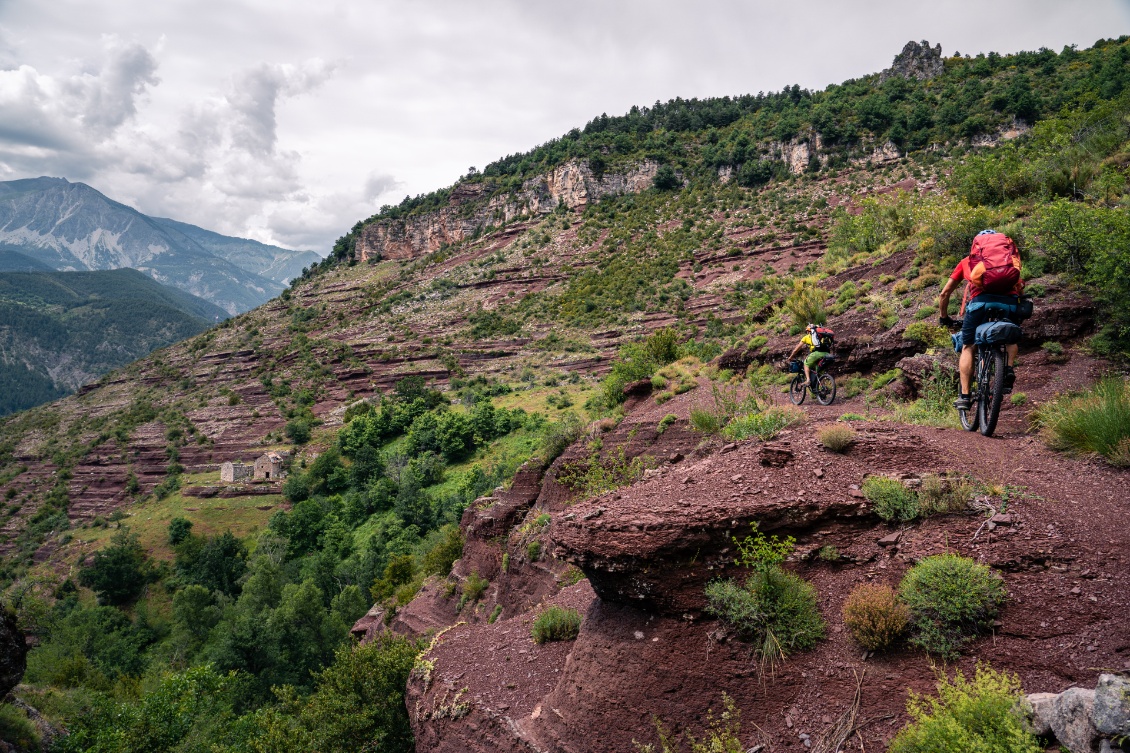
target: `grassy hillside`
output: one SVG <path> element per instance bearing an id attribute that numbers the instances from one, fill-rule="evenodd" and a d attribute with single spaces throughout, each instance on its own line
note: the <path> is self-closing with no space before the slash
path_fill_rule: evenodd
<path id="1" fill-rule="evenodd" d="M 908 402 L 892 397 L 893 366 L 903 355 L 944 353 L 946 333 L 934 325 L 938 288 L 977 230 L 993 225 L 1019 240 L 1037 307 L 1082 318 L 1048 336 L 1049 343 L 1121 359 L 1130 344 L 1127 97 L 1130 44 L 1122 38 L 1085 49 L 946 59 L 944 74 L 928 81 L 870 76 L 823 90 L 671 102 L 590 123 L 528 153 L 504 158 L 448 188 L 386 208 L 342 237 L 332 258 L 310 270 L 276 300 L 106 376 L 93 390 L 11 417 L 0 424 L 0 487 L 9 503 L 2 514 L 5 597 L 42 643 L 31 659 L 34 702 L 78 730 L 64 749 L 349 749 L 350 741 L 384 738 L 388 750 L 407 750 L 402 690 L 415 648 L 398 638 L 370 653 L 341 652 L 349 622 L 377 602 L 393 613 L 411 600 L 427 577 L 445 575 L 461 548 L 455 523 L 474 498 L 508 480 L 523 461 L 546 462 L 580 436 L 587 419 L 621 419 L 625 384 L 651 378 L 658 404 L 709 379 L 722 397 L 740 386 L 778 390 L 780 378 L 766 363 L 789 351 L 804 321 L 826 321 L 839 333 L 845 358 L 841 397 L 865 396 L 861 410 L 885 420 L 944 425 L 952 419 L 945 384 Z M 654 184 L 641 192 L 484 225 L 474 237 L 415 259 L 356 263 L 355 244 L 365 224 L 421 218 L 450 203 L 460 184 L 485 184 L 458 212 L 515 192 L 553 166 L 581 159 L 595 172 L 618 170 L 646 159 L 662 163 Z M 283 445 L 297 453 L 281 497 L 196 498 L 187 489 L 216 484 L 217 463 Z M 157 743 L 142 743 L 150 721 L 182 708 L 182 725 Z M 753 366 L 745 377 L 712 360 L 726 350 Z M 373 682 L 344 692 L 349 676 Z M 808 160 L 785 162 L 804 143 Z M 120 487 L 93 494 L 111 476 Z M 451 598 L 476 600 L 473 587 Z"/>
<path id="2" fill-rule="evenodd" d="M 224 310 L 190 294 L 161 285 L 135 269 L 94 272 L 0 272 L 0 349 L 0 415 L 11 413 L 67 394 L 86 382 L 164 346 L 198 333 L 226 317 Z"/>

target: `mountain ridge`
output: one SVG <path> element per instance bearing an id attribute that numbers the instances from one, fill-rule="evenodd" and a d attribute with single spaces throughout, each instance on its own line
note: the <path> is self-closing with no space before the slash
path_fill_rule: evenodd
<path id="1" fill-rule="evenodd" d="M 151 217 L 108 197 L 85 183 L 68 181 L 64 178 L 41 177 L 0 182 L 0 244 L 61 271 L 112 269 L 128 267 L 141 270 L 154 279 L 209 300 L 233 314 L 253 308 L 279 293 L 292 276 L 320 258 L 312 252 L 282 249 L 246 239 L 232 238 L 175 220 Z"/>
<path id="2" fill-rule="evenodd" d="M 28 271 L 0 271 L 0 415 L 22 410 L 73 391 L 108 371 L 124 365 L 154 350 L 198 333 L 226 318 L 228 314 L 218 306 L 178 289 L 162 285 L 136 269 L 126 268 L 88 272 Z"/>

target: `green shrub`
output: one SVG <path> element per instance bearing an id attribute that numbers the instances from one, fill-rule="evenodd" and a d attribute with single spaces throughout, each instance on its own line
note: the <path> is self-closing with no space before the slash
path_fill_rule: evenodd
<path id="1" fill-rule="evenodd" d="M 586 578 L 584 572 L 575 566 L 571 565 L 561 574 L 558 580 L 564 586 L 571 586 L 575 585 Z"/>
<path id="2" fill-rule="evenodd" d="M 1054 449 L 1076 453 L 1094 453 L 1106 458 L 1113 466 L 1130 467 L 1130 387 L 1125 379 L 1117 376 L 1108 376 L 1090 388 L 1081 392 L 1061 395 L 1036 409 L 1033 419 L 1046 443 Z"/>
<path id="3" fill-rule="evenodd" d="M 488 618 L 488 624 L 492 624 L 496 622 L 498 618 L 501 614 L 503 610 L 502 604 L 497 604 L 493 610 Z"/>
<path id="4" fill-rule="evenodd" d="M 534 641 L 539 644 L 549 641 L 560 641 L 573 640 L 578 635 L 583 616 L 575 609 L 551 606 L 539 614 L 534 620 L 531 630 L 531 635 Z"/>
<path id="5" fill-rule="evenodd" d="M 781 659 L 795 652 L 810 649 L 825 635 L 825 623 L 820 615 L 815 588 L 798 576 L 774 565 L 757 571 L 742 586 L 733 580 L 720 580 L 712 582 L 706 587 L 707 611 L 733 628 L 743 640 L 753 643 L 754 651 L 765 665 L 771 666 Z"/>
<path id="6" fill-rule="evenodd" d="M 126 604 L 136 599 L 145 587 L 156 575 L 149 559 L 136 534 L 131 534 L 128 527 L 122 527 L 111 540 L 111 545 L 94 554 L 92 563 L 79 571 L 79 583 L 95 591 L 100 603 L 114 605 Z"/>
<path id="7" fill-rule="evenodd" d="M 817 553 L 817 557 L 821 560 L 827 562 L 837 562 L 841 559 L 841 555 L 837 547 L 830 545 L 825 545 L 820 548 Z"/>
<path id="8" fill-rule="evenodd" d="M 975 494 L 975 487 L 969 479 L 962 477 L 952 477 L 929 474 L 924 477 L 918 493 L 918 502 L 919 514 L 923 516 L 938 514 L 962 512 L 967 510 Z"/>
<path id="9" fill-rule="evenodd" d="M 895 368 L 876 376 L 873 380 L 871 386 L 874 391 L 882 388 L 899 378 L 902 374 L 901 369 Z"/>
<path id="10" fill-rule="evenodd" d="M 1026 393 L 1020 392 L 1011 394 L 1010 401 L 1012 405 L 1019 406 L 1026 404 L 1028 399 Z"/>
<path id="11" fill-rule="evenodd" d="M 708 409 L 695 407 L 691 409 L 689 417 L 691 425 L 694 430 L 704 434 L 718 434 L 724 426 L 723 417 L 716 412 Z"/>
<path id="12" fill-rule="evenodd" d="M 910 616 L 908 608 L 900 602 L 894 590 L 890 586 L 864 583 L 855 587 L 845 601 L 842 611 L 844 623 L 853 639 L 867 651 L 876 651 L 887 647 L 904 634 L 909 624 Z"/>
<path id="13" fill-rule="evenodd" d="M 886 522 L 910 521 L 919 515 L 918 496 L 897 479 L 884 476 L 870 476 L 863 481 L 862 490 L 865 496 L 871 503 L 876 514 Z"/>
<path id="14" fill-rule="evenodd" d="M 541 557 L 542 546 L 541 542 L 537 540 L 533 540 L 527 543 L 527 557 L 530 562 L 536 561 Z"/>
<path id="15" fill-rule="evenodd" d="M 634 483 L 643 476 L 653 458 L 638 457 L 630 459 L 626 457 L 624 446 L 621 445 L 602 459 L 594 455 L 582 460 L 563 464 L 557 478 L 560 483 L 585 498 L 595 496 L 614 489 Z"/>
<path id="16" fill-rule="evenodd" d="M 911 611 L 913 627 L 911 642 L 929 652 L 948 658 L 956 657 L 959 648 L 978 633 L 989 628 L 1005 598 L 1002 580 L 986 566 L 951 552 L 923 559 L 908 571 L 900 584 L 899 595 Z"/>
<path id="17" fill-rule="evenodd" d="M 852 413 L 845 413 L 840 416 L 838 420 L 847 422 L 854 421 L 864 421 L 868 420 L 866 416 L 860 414 Z"/>
<path id="18" fill-rule="evenodd" d="M 707 712 L 707 725 L 702 737 L 698 737 L 688 732 L 684 734 L 690 747 L 690 753 L 744 753 L 748 748 L 741 741 L 740 711 L 731 697 L 723 693 L 723 712 L 716 718 L 712 709 Z M 659 745 L 635 743 L 639 753 L 682 753 L 683 749 L 675 735 L 656 717 L 655 722 Z M 756 746 L 751 750 L 757 750 Z"/>
<path id="19" fill-rule="evenodd" d="M 907 326 L 904 332 L 904 338 L 913 342 L 917 342 L 929 348 L 945 348 L 951 346 L 951 338 L 949 332 L 943 327 L 923 321 L 917 321 Z"/>
<path id="20" fill-rule="evenodd" d="M 1042 349 L 1050 355 L 1060 356 L 1064 354 L 1064 348 L 1059 342 L 1053 341 L 1047 341 L 1042 344 Z"/>
<path id="21" fill-rule="evenodd" d="M 168 525 L 167 532 L 169 543 L 174 546 L 178 545 L 190 535 L 193 523 L 185 518 L 179 516 L 173 518 Z"/>
<path id="22" fill-rule="evenodd" d="M 855 441 L 856 435 L 855 431 L 847 426 L 832 425 L 820 429 L 817 433 L 817 437 L 821 444 L 832 452 L 841 453 L 845 451 Z"/>
<path id="23" fill-rule="evenodd" d="M 23 711 L 8 703 L 0 703 L 0 739 L 7 742 L 21 750 L 40 750 L 40 740 L 35 727 Z"/>
<path id="24" fill-rule="evenodd" d="M 915 311 L 914 317 L 916 320 L 921 321 L 933 316 L 937 313 L 937 308 L 934 306 L 925 306 Z"/>
<path id="25" fill-rule="evenodd" d="M 423 555 L 421 569 L 426 576 L 434 574 L 446 576 L 451 570 L 452 566 L 462 555 L 464 542 L 459 525 L 449 524 L 444 526 L 433 535 L 434 542 Z"/>
<path id="26" fill-rule="evenodd" d="M 978 665 L 973 680 L 969 682 L 959 670 L 951 683 L 944 675 L 937 681 L 938 697 L 925 699 L 911 691 L 907 706 L 912 721 L 897 734 L 889 748 L 890 753 L 930 753 L 968 751 L 991 753 L 1040 753 L 1044 748 L 1031 732 L 1027 731 L 1017 710 L 1025 705 L 1024 694 L 1017 676 L 996 672 L 986 665 Z"/>
<path id="27" fill-rule="evenodd" d="M 583 422 L 573 412 L 566 414 L 559 420 L 549 426 L 543 438 L 540 453 L 543 461 L 547 466 L 564 452 L 574 442 L 581 437 L 584 427 Z"/>
<path id="28" fill-rule="evenodd" d="M 462 587 L 462 595 L 458 607 L 460 611 L 468 604 L 476 602 L 482 597 L 489 585 L 489 581 L 483 578 L 476 572 L 472 572 L 464 581 Z"/>
<path id="29" fill-rule="evenodd" d="M 661 435 L 672 425 L 677 421 L 677 417 L 673 414 L 667 414 L 658 422 L 657 429 L 657 434 Z"/>
<path id="30" fill-rule="evenodd" d="M 722 432 L 729 439 L 739 441 L 755 436 L 764 441 L 772 439 L 787 427 L 805 421 L 806 415 L 801 409 L 791 406 L 773 406 L 761 411 L 752 412 L 745 415 L 736 417 L 725 426 Z"/>
<path id="31" fill-rule="evenodd" d="M 827 320 L 827 313 L 825 307 L 825 301 L 829 297 L 829 293 L 816 285 L 815 281 L 806 279 L 799 279 L 794 281 L 793 290 L 783 303 L 784 310 L 790 317 L 794 326 L 804 327 L 807 323 L 825 324 Z"/>

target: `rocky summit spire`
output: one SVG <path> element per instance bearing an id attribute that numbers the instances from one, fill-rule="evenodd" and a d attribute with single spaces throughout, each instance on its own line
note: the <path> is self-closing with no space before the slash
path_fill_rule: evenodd
<path id="1" fill-rule="evenodd" d="M 880 75 L 880 83 L 894 76 L 924 80 L 940 75 L 944 69 L 944 65 L 941 54 L 942 49 L 940 43 L 931 48 L 928 41 L 924 40 L 920 43 L 911 41 L 906 44 L 900 54 L 895 57 L 891 68 L 884 70 Z"/>

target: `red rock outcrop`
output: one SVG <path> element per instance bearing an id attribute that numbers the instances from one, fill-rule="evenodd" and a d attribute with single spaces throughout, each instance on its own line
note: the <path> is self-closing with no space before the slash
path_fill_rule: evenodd
<path id="1" fill-rule="evenodd" d="M 508 223 L 519 216 L 549 213 L 561 204 L 573 210 L 606 195 L 638 192 L 650 186 L 658 167 L 658 163 L 647 161 L 624 173 L 594 174 L 587 162 L 569 161 L 546 174 L 526 181 L 516 194 L 503 194 L 483 201 L 486 184 L 464 181 L 453 188 L 446 207 L 406 218 L 376 222 L 364 227 L 357 242 L 357 255 L 362 262 L 377 259 L 412 259 L 438 250 L 446 244 L 458 243 L 489 225 Z"/>

